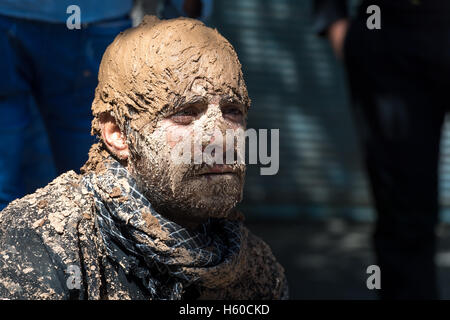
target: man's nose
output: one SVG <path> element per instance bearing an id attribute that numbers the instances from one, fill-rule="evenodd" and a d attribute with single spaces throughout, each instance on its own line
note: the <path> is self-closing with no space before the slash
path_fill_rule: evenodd
<path id="1" fill-rule="evenodd" d="M 217 134 L 217 130 L 222 131 L 222 127 L 224 126 L 224 121 L 221 110 L 219 104 L 213 103 L 208 105 L 207 113 L 205 113 L 202 125 L 202 138 L 203 143 L 209 144 L 214 142 Z"/>

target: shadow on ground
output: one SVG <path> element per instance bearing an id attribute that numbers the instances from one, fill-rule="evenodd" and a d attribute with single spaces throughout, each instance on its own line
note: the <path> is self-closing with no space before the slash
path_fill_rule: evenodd
<path id="1" fill-rule="evenodd" d="M 325 221 L 312 221 L 278 222 L 268 221 L 258 222 L 250 221 L 246 224 L 252 232 L 265 240 L 271 247 L 275 255 L 285 269 L 290 288 L 290 299 L 377 299 L 377 292 L 367 289 L 366 282 L 368 275 L 365 271 L 369 265 L 375 264 L 375 258 L 371 249 L 371 240 L 372 224 L 335 219 L 330 219 Z M 442 225 L 438 227 L 439 247 L 436 259 L 439 269 L 439 278 L 442 299 L 450 299 L 450 225 Z"/>

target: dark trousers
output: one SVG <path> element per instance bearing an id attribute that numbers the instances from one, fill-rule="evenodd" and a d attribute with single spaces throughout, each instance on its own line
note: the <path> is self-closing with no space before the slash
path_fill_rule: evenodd
<path id="1" fill-rule="evenodd" d="M 430 24 L 419 25 L 407 23 L 409 16 L 402 19 L 382 20 L 382 30 L 369 30 L 366 26 L 366 15 L 353 20 L 345 42 L 345 58 L 355 114 L 355 119 L 362 143 L 364 155 L 377 212 L 377 218 L 374 236 L 374 243 L 378 264 L 381 270 L 381 297 L 388 299 L 438 299 L 435 258 L 436 239 L 435 230 L 438 219 L 438 171 L 439 149 L 443 120 L 450 104 L 450 26 Z"/>
<path id="2" fill-rule="evenodd" d="M 35 142 L 41 135 L 35 124 L 36 116 L 32 116 L 32 108 L 36 105 L 43 120 L 52 151 L 48 156 L 53 157 L 58 175 L 69 170 L 78 170 L 87 159 L 89 148 L 95 140 L 90 134 L 92 117 L 91 106 L 97 81 L 98 68 L 104 51 L 118 33 L 131 26 L 131 22 L 128 16 L 84 25 L 80 30 L 69 30 L 64 23 L 52 23 L 16 18 L 0 15 L 0 203 L 0 211 L 11 201 L 24 195 L 26 191 L 24 184 L 25 179 L 45 184 L 55 177 L 39 175 L 39 170 L 30 171 L 27 178 L 22 171 L 22 160 L 29 166 L 39 166 L 38 158 L 31 152 L 36 150 L 38 155 L 46 154 L 45 144 Z M 26 143 L 31 130 L 38 131 L 31 147 Z M 23 158 L 28 154 L 32 154 L 28 160 Z"/>

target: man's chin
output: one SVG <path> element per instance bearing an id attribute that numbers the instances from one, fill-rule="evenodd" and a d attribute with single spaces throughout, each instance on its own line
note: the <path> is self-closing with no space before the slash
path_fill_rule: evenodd
<path id="1" fill-rule="evenodd" d="M 212 214 L 220 216 L 224 216 L 229 211 L 235 207 L 242 200 L 243 183 L 242 179 L 237 174 L 231 173 L 226 173 L 222 174 L 207 174 L 196 177 L 192 180 L 186 183 L 185 187 L 190 190 L 194 191 L 190 202 L 193 210 L 197 209 L 206 210 Z"/>
<path id="2" fill-rule="evenodd" d="M 169 219 L 182 225 L 198 224 L 206 221 L 210 218 L 221 219 L 226 219 L 230 217 L 235 210 L 234 209 L 241 197 L 233 198 L 225 198 L 217 196 L 206 197 L 208 198 L 203 197 L 200 199 L 190 199 L 187 201 L 181 201 L 178 200 L 175 206 L 157 208 L 158 211 Z"/>
<path id="3" fill-rule="evenodd" d="M 229 216 L 234 210 L 233 210 L 236 206 L 241 200 L 241 193 L 237 192 L 232 193 L 210 194 L 198 194 L 193 198 L 188 201 L 186 201 L 184 207 L 179 211 L 183 211 L 182 215 L 196 218 L 200 219 L 215 218 L 219 219 L 224 218 L 228 218 Z"/>
<path id="4" fill-rule="evenodd" d="M 209 218 L 227 218 L 232 210 L 242 200 L 243 183 L 244 177 L 242 174 L 230 173 L 208 173 L 189 177 L 177 182 L 176 185 L 169 189 L 159 181 L 145 183 L 147 192 L 145 192 L 146 196 L 155 208 L 160 213 L 175 220 L 177 217 L 186 220 L 190 217 L 196 220 L 203 220 Z"/>
<path id="5" fill-rule="evenodd" d="M 223 197 L 212 197 L 202 202 L 203 213 L 206 214 L 210 217 L 215 218 L 226 218 L 230 212 L 234 209 L 239 202 L 240 199 L 235 198 L 231 198 L 223 199 Z"/>

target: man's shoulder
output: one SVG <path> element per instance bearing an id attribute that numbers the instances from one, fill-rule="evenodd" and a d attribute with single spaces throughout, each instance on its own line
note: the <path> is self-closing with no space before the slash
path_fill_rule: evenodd
<path id="1" fill-rule="evenodd" d="M 6 228 L 26 228 L 30 227 L 36 230 L 48 224 L 58 233 L 63 233 L 67 222 L 69 219 L 81 214 L 83 208 L 89 200 L 87 196 L 87 192 L 79 184 L 81 177 L 73 171 L 69 171 L 56 178 L 46 186 L 37 190 L 33 193 L 11 202 L 5 209 L 0 212 L 0 229 Z"/>
<path id="2" fill-rule="evenodd" d="M 85 190 L 79 185 L 80 177 L 73 170 L 61 175 L 46 186 L 29 195 L 11 202 L 0 214 L 0 298 L 15 299 L 64 299 L 68 294 L 68 289 L 65 283 L 67 265 L 79 265 L 78 225 L 85 215 L 89 214 L 89 199 Z"/>
<path id="3" fill-rule="evenodd" d="M 261 298 L 265 298 L 270 297 L 270 299 L 288 299 L 288 293 L 287 282 L 284 269 L 277 260 L 268 244 L 260 238 L 247 229 L 248 231 L 248 239 L 247 243 L 248 247 L 248 264 L 250 272 L 256 281 L 254 284 L 257 288 L 259 285 L 261 294 L 262 292 Z"/>
<path id="4" fill-rule="evenodd" d="M 262 239 L 247 229 L 248 231 L 248 248 L 250 253 L 254 256 L 262 257 L 263 259 L 275 262 L 277 261 L 269 245 Z"/>

